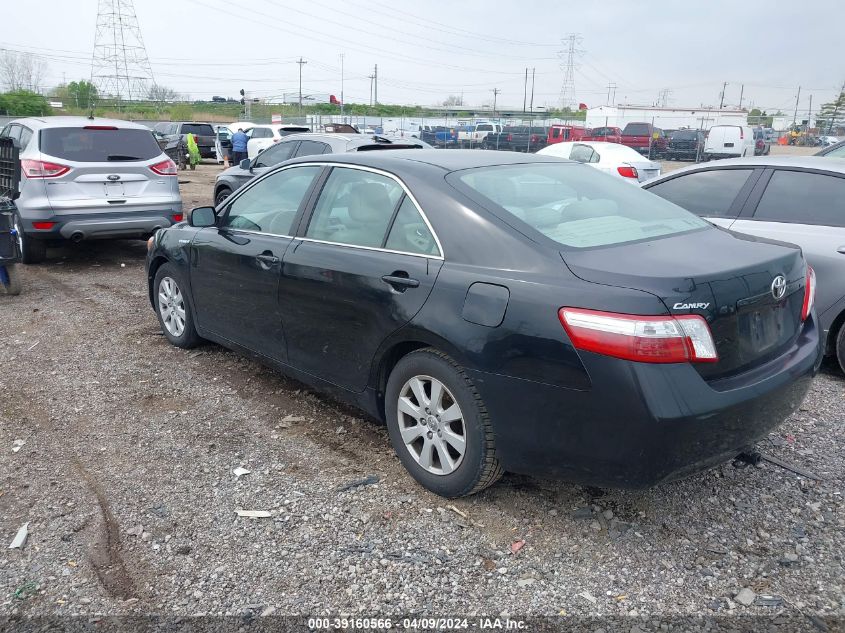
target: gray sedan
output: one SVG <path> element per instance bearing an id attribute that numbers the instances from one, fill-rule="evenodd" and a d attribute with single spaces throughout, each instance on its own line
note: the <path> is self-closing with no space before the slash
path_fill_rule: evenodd
<path id="1" fill-rule="evenodd" d="M 252 159 L 245 159 L 239 164 L 227 169 L 217 176 L 214 191 L 214 201 L 216 206 L 251 179 L 264 173 L 270 168 L 294 157 L 335 153 L 395 149 L 431 148 L 430 145 L 418 139 L 377 136 L 357 134 L 315 133 L 301 133 L 287 136 Z"/>
<path id="2" fill-rule="evenodd" d="M 716 224 L 735 231 L 797 244 L 801 247 L 809 264 L 815 269 L 817 280 L 816 304 L 821 326 L 827 339 L 827 354 L 836 356 L 845 371 L 845 244 L 845 160 L 810 156 L 778 157 L 761 156 L 755 158 L 731 159 L 685 168 L 644 184 L 644 188 L 697 214 Z"/>

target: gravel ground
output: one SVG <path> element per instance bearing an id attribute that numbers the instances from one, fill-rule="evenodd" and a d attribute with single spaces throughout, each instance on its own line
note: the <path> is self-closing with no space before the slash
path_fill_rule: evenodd
<path id="1" fill-rule="evenodd" d="M 802 407 L 760 448 L 821 476 L 818 482 L 765 463 L 744 468 L 729 464 L 683 481 L 637 492 L 596 489 L 511 475 L 480 495 L 450 503 L 419 488 L 400 466 L 383 427 L 277 373 L 211 344 L 188 352 L 168 346 L 146 299 L 141 241 L 81 244 L 50 252 L 48 263 L 23 268 L 23 295 L 0 298 L 3 334 L 0 340 L 0 548 L 0 615 L 135 614 L 376 614 L 647 615 L 802 614 L 808 618 L 845 616 L 843 553 L 845 549 L 845 377 L 827 362 Z M 183 174 L 185 207 L 208 202 L 216 165 Z M 23 549 L 4 549 L 26 521 L 30 532 Z M 240 518 L 235 510 L 266 510 L 269 518 Z M 239 466 L 252 472 L 237 478 L 232 471 Z M 768 594 L 782 599 L 764 607 Z"/>

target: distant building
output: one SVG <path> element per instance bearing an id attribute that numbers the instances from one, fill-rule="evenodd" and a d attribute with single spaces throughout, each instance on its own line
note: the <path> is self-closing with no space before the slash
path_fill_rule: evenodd
<path id="1" fill-rule="evenodd" d="M 591 128 L 607 126 L 624 128 L 627 123 L 636 122 L 652 123 L 656 127 L 662 129 L 675 129 L 686 128 L 706 130 L 715 125 L 747 125 L 747 111 L 741 110 L 710 108 L 677 108 L 621 105 L 619 106 L 601 106 L 588 109 L 586 117 L 586 127 Z"/>

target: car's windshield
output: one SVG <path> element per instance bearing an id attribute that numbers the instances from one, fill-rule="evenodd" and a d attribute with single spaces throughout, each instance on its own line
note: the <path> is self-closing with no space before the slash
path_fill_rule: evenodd
<path id="1" fill-rule="evenodd" d="M 698 132 L 694 131 L 676 131 L 671 134 L 671 140 L 694 140 L 697 138 Z"/>
<path id="2" fill-rule="evenodd" d="M 667 236 L 708 227 L 708 223 L 679 207 L 621 180 L 585 166 L 562 163 L 534 163 L 479 168 L 455 172 L 448 177 L 450 184 L 507 221 L 508 217 L 497 212 L 502 210 L 553 240 L 567 247 L 584 248 L 609 245 Z"/>

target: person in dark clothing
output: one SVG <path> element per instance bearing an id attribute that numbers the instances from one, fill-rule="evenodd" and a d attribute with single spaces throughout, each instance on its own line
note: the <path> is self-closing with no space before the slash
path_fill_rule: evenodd
<path id="1" fill-rule="evenodd" d="M 233 165 L 237 165 L 244 159 L 248 158 L 247 145 L 249 138 L 244 132 L 242 128 L 239 128 L 236 133 L 232 135 L 231 141 L 232 145 L 232 159 Z"/>

